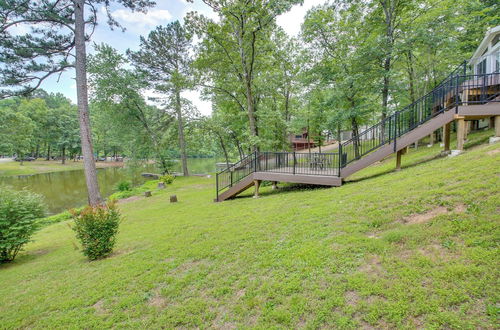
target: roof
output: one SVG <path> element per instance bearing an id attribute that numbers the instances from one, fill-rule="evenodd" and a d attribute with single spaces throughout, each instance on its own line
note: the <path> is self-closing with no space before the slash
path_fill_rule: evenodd
<path id="1" fill-rule="evenodd" d="M 500 33 L 500 25 L 499 25 L 488 30 L 484 38 L 475 52 L 469 62 L 470 63 L 474 62 L 477 58 L 481 57 L 483 53 L 488 46 L 488 45 L 495 36 L 499 33 Z"/>

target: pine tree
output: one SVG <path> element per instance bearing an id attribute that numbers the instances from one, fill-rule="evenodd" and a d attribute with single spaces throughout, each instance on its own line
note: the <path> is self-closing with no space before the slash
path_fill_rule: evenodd
<path id="1" fill-rule="evenodd" d="M 97 11 L 99 5 L 104 5 L 108 14 L 108 23 L 111 28 L 122 27 L 113 18 L 110 12 L 111 0 L 42 0 L 38 1 L 20 0 L 0 1 L 0 97 L 4 98 L 9 96 L 29 93 L 37 89 L 45 79 L 55 74 L 59 74 L 68 69 L 75 69 L 76 76 L 77 98 L 81 143 L 88 194 L 89 204 L 94 206 L 100 204 L 102 200 L 97 179 L 97 173 L 94 161 L 88 102 L 86 63 L 86 42 L 89 41 L 97 24 Z M 116 0 L 116 2 L 131 10 L 143 11 L 155 3 L 149 0 Z M 29 28 L 28 33 L 20 33 L 21 28 Z"/>

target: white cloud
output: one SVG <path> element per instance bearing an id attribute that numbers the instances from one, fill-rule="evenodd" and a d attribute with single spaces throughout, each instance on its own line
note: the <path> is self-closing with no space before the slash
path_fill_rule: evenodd
<path id="1" fill-rule="evenodd" d="M 317 6 L 329 2 L 326 0 L 305 0 L 303 5 L 295 5 L 291 10 L 277 18 L 277 24 L 283 28 L 290 36 L 297 36 L 299 33 L 305 16 L 308 10 L 315 6 Z"/>
<path id="2" fill-rule="evenodd" d="M 190 90 L 182 93 L 182 96 L 187 99 L 191 101 L 192 103 L 202 115 L 209 116 L 211 115 L 212 111 L 212 102 L 204 100 L 201 99 L 201 96 L 199 91 L 195 90 Z"/>
<path id="3" fill-rule="evenodd" d="M 148 31 L 155 27 L 159 25 L 164 25 L 173 18 L 173 17 L 169 11 L 164 9 L 151 9 L 146 12 L 148 13 L 133 12 L 129 10 L 123 9 L 120 9 L 113 11 L 112 15 L 121 23 L 125 23 L 123 25 L 134 30 L 139 31 Z"/>
<path id="4" fill-rule="evenodd" d="M 190 101 L 202 115 L 210 116 L 212 112 L 212 102 L 204 100 L 202 100 L 200 92 L 196 90 L 190 90 L 182 92 L 182 97 Z M 161 106 L 165 103 L 164 95 L 161 94 L 152 89 L 148 89 L 143 91 L 143 95 L 146 99 L 146 102 L 151 105 Z"/>

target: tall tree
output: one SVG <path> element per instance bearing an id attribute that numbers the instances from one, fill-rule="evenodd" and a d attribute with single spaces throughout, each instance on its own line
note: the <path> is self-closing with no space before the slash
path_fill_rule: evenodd
<path id="1" fill-rule="evenodd" d="M 184 176 L 188 176 L 189 172 L 187 164 L 186 141 L 184 133 L 185 119 L 183 115 L 183 107 L 181 93 L 186 90 L 192 85 L 191 81 L 191 58 L 190 54 L 191 48 L 191 37 L 178 20 L 167 25 L 166 27 L 160 26 L 150 33 L 147 38 L 141 37 L 140 42 L 140 50 L 135 52 L 128 51 L 131 58 L 139 70 L 145 74 L 146 78 L 159 94 L 166 94 L 169 100 L 169 104 L 175 110 L 178 126 L 178 135 L 182 165 L 182 169 Z"/>
<path id="2" fill-rule="evenodd" d="M 89 204 L 94 206 L 100 204 L 102 200 L 97 179 L 97 173 L 94 161 L 88 102 L 86 70 L 86 43 L 90 38 L 97 24 L 97 7 L 103 4 L 108 14 L 108 22 L 111 27 L 120 27 L 110 14 L 110 0 L 47 0 L 37 1 L 13 0 L 0 2 L 0 63 L 4 63 L 0 70 L 0 96 L 4 97 L 10 95 L 29 92 L 38 88 L 45 79 L 54 74 L 60 73 L 74 67 L 76 74 L 77 95 L 81 144 L 83 156 Z M 155 3 L 149 0 L 115 0 L 128 9 L 142 11 Z M 30 32 L 25 34 L 17 34 L 13 29 L 22 25 L 30 27 Z M 85 33 L 87 24 L 90 28 L 89 33 Z"/>
<path id="3" fill-rule="evenodd" d="M 270 32 L 275 26 L 275 17 L 291 9 L 292 5 L 302 3 L 302 0 L 202 0 L 219 15 L 220 21 L 216 22 L 202 16 L 191 15 L 190 24 L 205 41 L 205 50 L 219 56 L 219 61 L 224 61 L 223 70 L 228 71 L 237 78 L 239 88 L 244 94 L 244 105 L 240 103 L 246 111 L 248 118 L 248 123 L 252 148 L 257 151 L 259 142 L 258 117 L 256 113 L 256 108 L 258 101 L 256 93 L 256 78 L 265 68 L 259 64 L 265 58 L 266 46 L 270 37 Z"/>

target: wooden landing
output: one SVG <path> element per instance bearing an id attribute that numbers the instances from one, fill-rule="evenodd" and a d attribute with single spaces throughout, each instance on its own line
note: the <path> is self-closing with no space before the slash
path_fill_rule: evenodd
<path id="1" fill-rule="evenodd" d="M 254 172 L 249 175 L 236 184 L 219 194 L 218 198 L 214 201 L 220 202 L 234 197 L 254 185 L 254 180 L 260 180 L 293 183 L 308 184 L 330 186 L 342 186 L 342 180 L 339 176 L 323 175 L 310 175 L 287 173 L 263 172 Z M 327 171 L 323 171 L 325 174 Z"/>

